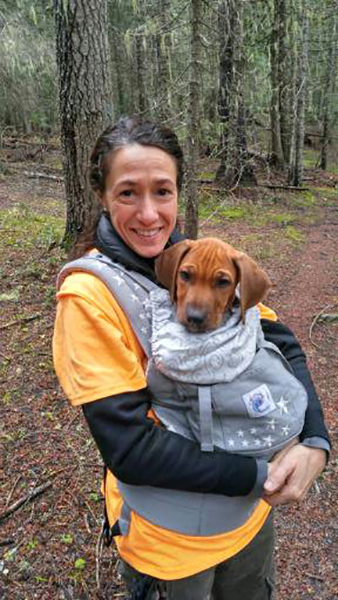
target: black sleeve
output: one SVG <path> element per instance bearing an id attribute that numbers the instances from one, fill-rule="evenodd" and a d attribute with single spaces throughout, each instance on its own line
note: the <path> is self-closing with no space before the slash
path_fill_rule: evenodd
<path id="1" fill-rule="evenodd" d="M 263 319 L 261 321 L 264 336 L 266 340 L 275 344 L 279 349 L 292 367 L 294 374 L 297 378 L 304 386 L 308 394 L 308 406 L 306 411 L 304 427 L 300 437 L 300 441 L 310 437 L 320 437 L 325 439 L 330 443 L 329 435 L 325 425 L 323 413 L 319 399 L 307 366 L 306 357 L 297 339 L 291 330 L 280 322 Z"/>
<path id="2" fill-rule="evenodd" d="M 156 424 L 147 415 L 150 405 L 150 400 L 147 388 L 136 392 L 119 394 L 83 405 L 83 411 L 90 429 L 99 449 L 105 464 L 121 482 L 137 485 L 150 485 L 158 487 L 197 492 L 223 494 L 229 496 L 245 496 L 254 489 L 260 465 L 254 458 L 231 454 L 221 451 L 206 453 L 201 451 L 199 444 L 164 429 Z"/>

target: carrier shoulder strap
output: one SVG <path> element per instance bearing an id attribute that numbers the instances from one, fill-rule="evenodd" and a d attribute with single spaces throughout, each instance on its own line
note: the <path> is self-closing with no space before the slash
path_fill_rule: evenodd
<path id="1" fill-rule="evenodd" d="M 60 272 L 57 281 L 57 289 L 60 289 L 63 282 L 68 275 L 74 272 L 86 272 L 97 276 L 107 287 L 127 317 L 137 338 L 147 357 L 151 355 L 150 343 L 151 329 L 151 324 L 145 310 L 145 303 L 151 291 L 157 288 L 156 284 L 151 281 L 144 276 L 134 271 L 130 271 L 118 263 L 113 262 L 110 258 L 98 252 L 96 252 L 70 262 L 65 265 Z"/>

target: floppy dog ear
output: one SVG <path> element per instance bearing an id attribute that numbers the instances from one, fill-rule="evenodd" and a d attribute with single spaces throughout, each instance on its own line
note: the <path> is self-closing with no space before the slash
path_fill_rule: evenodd
<path id="1" fill-rule="evenodd" d="M 246 310 L 254 306 L 264 298 L 271 287 L 272 284 L 268 276 L 257 264 L 257 263 L 244 253 L 239 253 L 233 259 L 239 273 L 240 291 L 240 300 L 242 320 L 244 320 Z"/>
<path id="2" fill-rule="evenodd" d="M 158 280 L 163 286 L 169 290 L 171 302 L 175 300 L 176 292 L 176 282 L 178 269 L 183 257 L 187 254 L 191 247 L 192 242 L 189 240 L 184 240 L 163 251 L 155 261 L 155 273 Z"/>

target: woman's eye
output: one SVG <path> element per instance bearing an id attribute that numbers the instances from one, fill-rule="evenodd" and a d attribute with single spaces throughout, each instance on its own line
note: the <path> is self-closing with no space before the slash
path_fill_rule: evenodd
<path id="1" fill-rule="evenodd" d="M 120 192 L 120 196 L 127 198 L 130 198 L 132 195 L 133 191 L 129 189 L 127 190 L 123 190 Z"/>
<path id="2" fill-rule="evenodd" d="M 158 190 L 158 194 L 161 196 L 165 196 L 171 193 L 169 189 L 163 188 L 162 188 Z"/>
<path id="3" fill-rule="evenodd" d="M 181 271 L 180 270 L 179 275 L 182 281 L 187 282 L 190 280 L 190 274 L 186 271 Z"/>

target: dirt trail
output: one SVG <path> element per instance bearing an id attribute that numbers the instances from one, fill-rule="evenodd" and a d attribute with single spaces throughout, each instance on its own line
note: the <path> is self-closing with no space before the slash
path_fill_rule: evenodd
<path id="1" fill-rule="evenodd" d="M 64 213 L 63 186 L 54 182 L 29 180 L 19 169 L 33 170 L 33 166 L 15 164 L 16 172 L 0 181 L 0 210 L 5 217 L 0 243 L 2 258 L 1 273 L 0 388 L 3 396 L 0 404 L 1 480 L 0 515 L 19 499 L 28 497 L 31 490 L 51 481 L 51 487 L 0 522 L 0 597 L 5 600 L 123 600 L 123 590 L 114 569 L 116 557 L 111 549 L 104 551 L 100 561 L 100 591 L 97 590 L 97 567 L 96 546 L 100 530 L 102 503 L 100 494 L 101 462 L 80 412 L 69 406 L 56 380 L 51 359 L 51 340 L 55 312 L 54 281 L 64 257 L 58 248 L 52 245 L 54 225 L 43 228 L 46 215 L 61 219 Z M 338 197 L 330 181 L 324 181 L 325 189 L 331 188 L 326 199 L 321 194 L 314 208 L 315 218 L 312 222 L 305 207 L 296 210 L 297 226 L 305 241 L 297 246 L 284 242 L 283 225 L 270 221 L 262 227 L 254 223 L 228 220 L 202 231 L 203 235 L 237 236 L 248 235 L 247 239 L 256 240 L 258 234 L 268 237 L 272 232 L 272 251 L 263 262 L 275 284 L 267 302 L 297 334 L 307 354 L 314 380 L 321 397 L 333 443 L 337 443 L 338 365 L 338 322 L 317 322 L 312 328 L 312 340 L 308 337 L 314 320 L 321 311 L 338 314 L 338 258 L 336 244 L 338 237 Z M 276 510 L 277 538 L 276 558 L 279 571 L 278 600 L 338 600 L 337 530 L 336 517 L 338 513 L 337 455 L 335 448 L 327 469 L 301 505 Z M 295 210 L 294 199 L 282 198 L 275 205 L 279 211 Z M 273 244 L 280 239 L 280 256 Z M 261 237 L 255 245 L 260 249 Z M 16 210 L 9 216 L 8 209 Z"/>
<path id="2" fill-rule="evenodd" d="M 322 207 L 320 220 L 314 227 L 306 227 L 307 241 L 289 262 L 275 272 L 275 287 L 269 299 L 283 321 L 289 325 L 299 338 L 306 353 L 313 378 L 322 401 L 333 444 L 337 446 L 338 372 L 338 321 L 329 324 L 315 319 L 321 314 L 338 313 L 338 255 L 337 248 L 338 226 L 338 206 L 337 201 L 334 206 Z M 327 471 L 320 478 L 310 492 L 307 501 L 298 506 L 279 508 L 277 512 L 278 551 L 277 562 L 281 574 L 279 590 L 281 600 L 336 600 L 338 596 L 338 575 L 337 552 L 338 540 L 337 517 L 338 500 L 337 495 L 337 456 L 335 447 Z"/>

